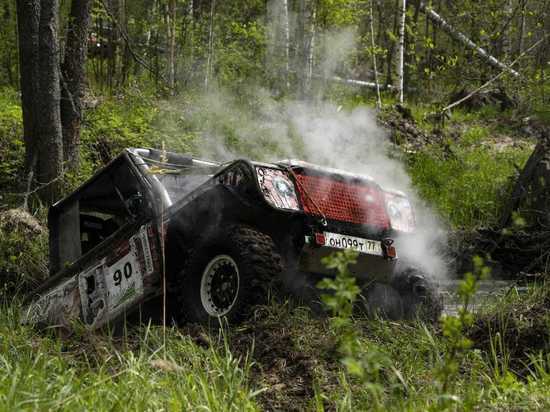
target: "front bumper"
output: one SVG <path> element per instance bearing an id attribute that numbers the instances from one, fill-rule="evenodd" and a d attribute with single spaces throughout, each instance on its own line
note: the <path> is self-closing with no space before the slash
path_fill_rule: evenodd
<path id="1" fill-rule="evenodd" d="M 352 275 L 362 281 L 372 281 L 377 280 L 382 281 L 390 279 L 394 272 L 398 259 L 381 256 L 359 253 L 355 264 L 351 264 L 348 268 Z M 322 261 L 322 259 L 337 251 L 343 250 L 327 246 L 319 246 L 312 243 L 306 243 L 302 249 L 298 257 L 298 267 L 301 272 L 312 273 L 317 274 L 321 276 L 334 275 L 333 271 L 326 268 Z"/>

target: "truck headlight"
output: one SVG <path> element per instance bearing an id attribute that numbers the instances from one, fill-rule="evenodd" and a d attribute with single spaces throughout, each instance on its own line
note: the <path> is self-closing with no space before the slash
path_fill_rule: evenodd
<path id="1" fill-rule="evenodd" d="M 257 166 L 256 169 L 259 185 L 265 199 L 273 206 L 277 208 L 291 210 L 300 210 L 299 203 L 294 184 L 288 175 L 284 171 L 277 169 Z"/>
<path id="2" fill-rule="evenodd" d="M 385 192 L 386 206 L 388 214 L 390 218 L 391 226 L 393 230 L 410 233 L 414 231 L 416 226 L 415 215 L 409 200 L 404 194 L 393 192 Z"/>

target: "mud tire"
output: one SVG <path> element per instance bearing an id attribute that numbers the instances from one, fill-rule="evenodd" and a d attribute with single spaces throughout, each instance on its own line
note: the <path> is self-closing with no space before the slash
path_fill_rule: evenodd
<path id="1" fill-rule="evenodd" d="M 410 320 L 417 318 L 423 321 L 433 323 L 437 322 L 442 313 L 443 307 L 442 300 L 435 285 L 426 274 L 416 267 L 407 267 L 394 276 L 390 285 L 400 294 L 403 311 L 403 317 Z"/>
<path id="2" fill-rule="evenodd" d="M 245 226 L 237 225 L 204 240 L 194 248 L 182 270 L 174 287 L 174 292 L 178 307 L 176 315 L 178 323 L 189 322 L 218 327 L 222 318 L 230 323 L 239 323 L 247 314 L 251 305 L 266 303 L 271 284 L 276 280 L 282 271 L 281 258 L 271 237 L 255 229 Z M 204 305 L 201 296 L 201 286 L 208 269 L 210 263 L 220 256 L 228 256 L 235 263 L 237 268 L 238 284 L 235 298 L 229 309 L 221 316 L 212 315 L 212 308 Z"/>

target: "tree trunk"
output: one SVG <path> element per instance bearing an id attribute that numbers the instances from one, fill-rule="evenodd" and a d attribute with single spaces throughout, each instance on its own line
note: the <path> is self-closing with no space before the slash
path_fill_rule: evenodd
<path id="1" fill-rule="evenodd" d="M 33 172 L 34 166 L 37 156 L 37 151 L 36 144 L 38 140 L 36 123 L 38 118 L 38 109 L 36 97 L 38 93 L 38 34 L 40 15 L 40 0 L 17 0 L 17 21 L 19 45 L 20 77 L 20 84 L 23 119 L 23 128 L 25 148 L 25 175 L 27 176 Z"/>
<path id="2" fill-rule="evenodd" d="M 505 16 L 507 23 L 503 31 L 502 36 L 503 36 L 502 41 L 503 54 L 505 59 L 506 60 L 511 58 L 512 54 L 512 20 L 514 12 L 513 9 L 512 0 L 506 0 L 505 9 Z"/>
<path id="3" fill-rule="evenodd" d="M 315 24 L 316 18 L 316 4 L 314 1 L 311 6 L 311 21 L 309 35 L 309 43 L 307 59 L 306 66 L 307 66 L 306 79 L 306 91 L 308 94 L 311 90 L 311 87 L 314 65 L 315 37 L 316 39 L 316 28 Z"/>
<path id="4" fill-rule="evenodd" d="M 290 87 L 289 79 L 290 65 L 290 32 L 289 19 L 288 4 L 288 0 L 283 0 L 283 21 L 284 43 L 284 56 L 285 71 L 284 73 L 285 85 L 287 92 Z"/>
<path id="5" fill-rule="evenodd" d="M 520 24 L 518 38 L 517 55 L 521 55 L 523 52 L 524 47 L 525 27 L 525 23 L 527 0 L 520 0 L 521 1 L 520 14 Z"/>
<path id="6" fill-rule="evenodd" d="M 120 74 L 118 83 L 119 87 L 124 87 L 127 83 L 129 79 L 129 75 L 131 68 L 131 55 L 130 48 L 128 42 L 124 41 L 123 45 L 121 47 L 121 55 Z M 128 21 L 127 4 L 126 0 L 121 0 L 120 6 L 119 21 L 119 31 L 125 33 L 128 37 Z"/>
<path id="7" fill-rule="evenodd" d="M 374 25 L 373 4 L 372 6 L 373 0 L 371 0 L 370 4 L 369 25 L 370 26 L 371 48 L 374 76 L 376 92 L 377 100 L 377 107 L 379 110 L 382 106 L 380 92 L 380 88 L 378 74 L 377 66 L 376 49 L 374 34 Z"/>
<path id="8" fill-rule="evenodd" d="M 326 80 L 349 85 L 354 86 L 364 87 L 372 89 L 376 89 L 377 87 L 377 84 L 373 82 L 361 80 L 345 78 L 340 77 L 335 75 L 329 76 L 323 76 L 318 74 L 314 74 L 313 77 L 317 78 L 321 78 L 326 81 Z M 384 90 L 396 90 L 394 86 L 390 85 L 385 85 L 383 86 L 378 86 L 379 87 Z"/>
<path id="9" fill-rule="evenodd" d="M 386 61 L 386 67 L 387 72 L 386 81 L 386 87 L 387 87 L 393 84 L 393 57 L 395 49 L 395 42 L 390 37 L 391 45 L 387 48 Z M 399 0 L 395 0 L 395 8 L 396 12 L 394 13 L 393 28 L 394 35 L 398 28 L 399 12 L 398 13 L 399 5 Z"/>
<path id="10" fill-rule="evenodd" d="M 399 64 L 398 68 L 399 88 L 399 102 L 403 105 L 404 95 L 404 60 L 405 56 L 404 52 L 405 46 L 405 31 L 407 4 L 406 0 L 402 0 L 401 9 L 401 13 L 399 27 Z"/>
<path id="11" fill-rule="evenodd" d="M 529 219 L 531 223 L 536 222 L 540 225 L 546 228 L 550 227 L 550 136 L 548 130 L 541 130 L 539 141 L 520 174 L 516 182 L 509 198 L 502 211 L 500 222 L 500 227 L 504 228 L 512 223 L 513 212 L 519 209 L 524 209 L 524 213 L 530 214 Z"/>
<path id="12" fill-rule="evenodd" d="M 298 50 L 296 62 L 296 69 L 299 79 L 299 87 L 300 93 L 303 98 L 309 94 L 313 69 L 313 56 L 314 48 L 315 26 L 315 5 L 313 1 L 308 2 L 305 0 L 300 0 L 297 26 L 296 41 Z"/>
<path id="13" fill-rule="evenodd" d="M 213 56 L 214 27 L 214 22 L 215 0 L 210 0 L 210 12 L 209 33 L 208 50 L 206 66 L 205 70 L 204 87 L 206 91 L 208 90 L 211 73 Z"/>
<path id="14" fill-rule="evenodd" d="M 112 22 L 111 25 L 108 29 L 108 34 L 107 39 L 110 52 L 108 62 L 108 82 L 109 92 L 112 94 L 116 84 L 118 70 L 117 65 L 118 45 L 119 39 L 118 30 L 116 30 Z M 118 16 L 120 8 L 119 0 L 108 0 L 107 4 L 109 9 L 113 16 Z"/>
<path id="15" fill-rule="evenodd" d="M 168 85 L 170 89 L 170 93 L 173 95 L 175 92 L 175 71 L 176 62 L 175 64 L 176 56 L 176 0 L 169 0 L 168 9 L 167 29 L 168 45 Z"/>
<path id="16" fill-rule="evenodd" d="M 42 199 L 49 203 L 55 202 L 61 193 L 59 178 L 63 171 L 63 141 L 60 114 L 60 94 L 59 49 L 57 33 L 59 6 L 58 0 L 42 0 L 39 25 L 38 59 L 39 85 L 39 92 L 37 96 L 40 117 L 39 140 L 40 149 L 38 159 L 38 170 L 37 177 L 39 182 L 45 185 L 40 192 Z"/>
<path id="17" fill-rule="evenodd" d="M 85 62 L 87 54 L 88 33 L 91 22 L 90 12 L 93 0 L 73 0 L 71 6 L 64 59 L 61 69 L 62 96 L 60 109 L 63 134 L 63 152 L 68 170 L 76 171 L 79 163 L 80 131 L 82 116 L 82 99 L 85 87 Z"/>

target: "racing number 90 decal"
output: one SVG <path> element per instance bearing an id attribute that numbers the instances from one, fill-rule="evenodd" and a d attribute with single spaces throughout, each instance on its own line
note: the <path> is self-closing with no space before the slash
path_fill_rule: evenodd
<path id="1" fill-rule="evenodd" d="M 115 287 L 116 286 L 120 286 L 122 282 L 123 277 L 123 275 L 125 279 L 129 279 L 132 275 L 133 270 L 132 265 L 129 261 L 124 264 L 123 270 L 118 269 L 114 272 L 113 277 Z"/>
<path id="2" fill-rule="evenodd" d="M 140 268 L 134 248 L 132 247 L 128 253 L 108 268 L 108 272 L 106 277 L 106 281 L 108 294 L 108 305 L 110 311 L 116 310 L 122 308 L 125 304 L 130 302 L 143 293 L 142 277 Z"/>

